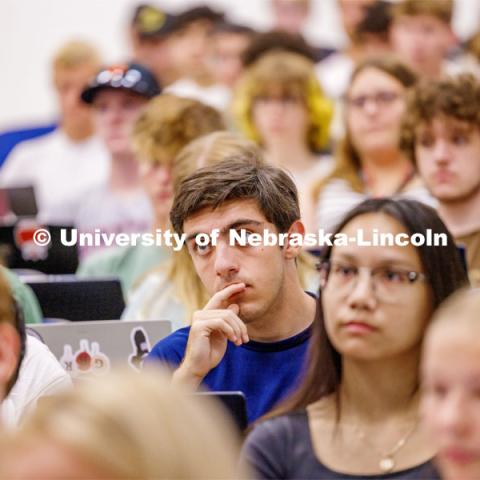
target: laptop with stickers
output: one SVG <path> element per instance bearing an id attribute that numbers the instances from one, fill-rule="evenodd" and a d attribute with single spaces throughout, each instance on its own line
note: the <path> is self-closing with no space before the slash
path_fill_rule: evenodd
<path id="1" fill-rule="evenodd" d="M 132 321 L 113 320 L 111 321 L 71 322 L 34 325 L 29 325 L 29 333 L 39 337 L 49 348 L 65 369 L 74 379 L 86 374 L 101 375 L 107 373 L 113 365 L 121 367 L 127 365 L 137 370 L 141 369 L 144 359 L 154 345 L 160 340 L 171 333 L 171 322 L 163 320 L 142 322 Z"/>

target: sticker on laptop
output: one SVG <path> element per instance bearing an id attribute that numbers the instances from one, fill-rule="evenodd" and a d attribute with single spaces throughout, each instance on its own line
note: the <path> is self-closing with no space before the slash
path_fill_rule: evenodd
<path id="1" fill-rule="evenodd" d="M 133 368 L 137 370 L 141 370 L 145 358 L 149 353 L 151 348 L 148 336 L 145 330 L 141 327 L 136 327 L 131 330 L 130 337 L 133 351 L 129 358 L 129 363 Z"/>

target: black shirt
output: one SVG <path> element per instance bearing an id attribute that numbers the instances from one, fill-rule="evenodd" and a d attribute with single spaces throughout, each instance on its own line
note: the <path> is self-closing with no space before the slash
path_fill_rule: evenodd
<path id="1" fill-rule="evenodd" d="M 307 413 L 293 413 L 268 420 L 257 425 L 247 438 L 243 448 L 242 454 L 244 458 L 253 468 L 257 478 L 264 479 L 294 479 L 347 480 L 384 479 L 439 480 L 440 476 L 430 461 L 411 468 L 395 472 L 376 475 L 353 475 L 341 473 L 332 470 L 320 463 L 316 456 L 312 446 Z"/>

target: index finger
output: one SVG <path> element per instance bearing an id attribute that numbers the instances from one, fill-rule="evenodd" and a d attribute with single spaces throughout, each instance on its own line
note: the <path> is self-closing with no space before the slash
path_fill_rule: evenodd
<path id="1" fill-rule="evenodd" d="M 219 291 L 214 294 L 206 305 L 205 304 L 204 310 L 213 309 L 220 309 L 227 308 L 228 304 L 227 300 L 235 294 L 239 293 L 245 289 L 246 285 L 243 283 L 239 283 L 237 284 L 233 284 Z"/>

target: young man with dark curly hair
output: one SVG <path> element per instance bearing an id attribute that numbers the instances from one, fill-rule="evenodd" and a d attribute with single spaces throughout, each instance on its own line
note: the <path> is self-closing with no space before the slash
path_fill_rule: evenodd
<path id="1" fill-rule="evenodd" d="M 472 283 L 480 284 L 480 82 L 470 74 L 451 78 L 421 83 L 414 91 L 410 99 L 402 131 L 402 148 L 416 163 L 421 176 L 432 194 L 439 201 L 438 212 L 458 242 L 466 247 L 466 255 L 469 274 Z"/>

